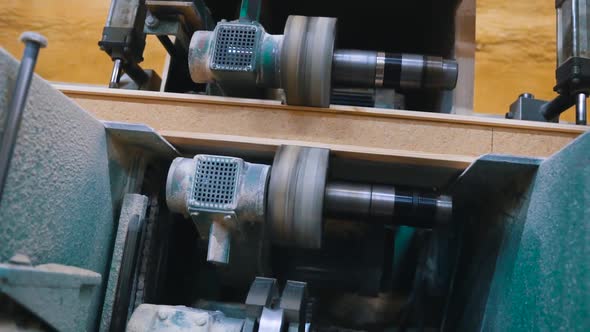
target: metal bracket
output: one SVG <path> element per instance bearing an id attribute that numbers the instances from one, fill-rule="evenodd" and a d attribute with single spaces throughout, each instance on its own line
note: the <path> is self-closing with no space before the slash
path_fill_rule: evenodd
<path id="1" fill-rule="evenodd" d="M 259 320 L 259 326 L 258 331 L 273 332 L 284 331 L 284 326 L 288 326 L 288 331 L 303 331 L 306 325 L 305 318 L 305 304 L 307 293 L 307 283 L 288 280 L 280 298 L 276 279 L 272 278 L 256 277 L 250 288 L 247 298 L 245 302 L 247 306 L 247 316 L 245 327 L 252 331 L 256 321 Z"/>
<path id="2" fill-rule="evenodd" d="M 171 159 L 180 156 L 180 153 L 167 141 L 152 128 L 143 124 L 136 124 L 119 122 L 103 121 L 107 134 L 112 137 L 127 145 L 139 148 L 162 158 Z"/>
<path id="3" fill-rule="evenodd" d="M 0 264 L 0 293 L 5 294 L 55 329 L 59 331 L 82 331 L 87 330 L 87 319 L 93 294 L 101 282 L 101 276 L 96 272 L 72 266 L 57 264 L 44 264 L 33 267 L 27 257 L 23 255 L 17 255 L 7 264 Z"/>
<path id="4" fill-rule="evenodd" d="M 543 115 L 541 111 L 544 105 L 548 103 L 546 100 L 535 99 L 533 94 L 528 93 L 524 93 L 519 96 L 515 102 L 510 105 L 510 111 L 504 116 L 508 119 L 526 120 L 530 121 L 551 122 L 558 122 L 559 117 L 558 116 L 551 120 L 547 120 Z"/>

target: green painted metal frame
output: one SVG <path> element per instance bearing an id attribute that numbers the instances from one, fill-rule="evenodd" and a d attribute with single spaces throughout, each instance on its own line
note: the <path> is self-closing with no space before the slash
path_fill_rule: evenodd
<path id="1" fill-rule="evenodd" d="M 35 74 L 26 105 L 0 209 L 0 261 L 6 261 L 15 253 L 27 254 L 34 264 L 55 263 L 83 268 L 105 275 L 110 259 L 115 225 L 113 220 L 117 213 L 125 186 L 110 186 L 113 179 L 125 180 L 129 160 L 113 158 L 112 151 L 121 151 L 121 147 L 107 138 L 103 125 Z M 0 48 L 0 128 L 3 128 L 3 121 L 14 83 L 19 62 Z M 92 331 L 102 300 L 102 292 L 96 292 L 91 305 L 87 328 Z"/>
<path id="2" fill-rule="evenodd" d="M 242 0 L 240 8 L 240 12 L 239 19 L 241 21 L 250 23 L 254 21 L 259 21 L 262 1 L 260 0 Z"/>
<path id="3" fill-rule="evenodd" d="M 590 331 L 590 233 L 590 133 L 586 133 L 545 161 L 504 156 L 486 156 L 475 162 L 458 180 L 452 189 L 459 204 L 457 220 L 462 226 L 462 246 L 450 294 L 443 331 L 521 331 L 544 330 Z"/>
<path id="4" fill-rule="evenodd" d="M 534 329 L 549 331 L 590 331 L 590 134 L 586 133 L 541 164 L 528 190 L 527 204 L 521 210 L 523 225 L 514 229 L 515 236 L 505 238 L 496 265 L 496 269 L 482 323 L 484 330 L 517 331 Z M 521 236 L 517 235 L 522 227 Z"/>
<path id="5" fill-rule="evenodd" d="M 101 274 L 103 282 L 99 291 L 93 295 L 88 317 L 75 317 L 85 321 L 86 330 L 95 330 L 103 303 L 105 290 L 113 249 L 118 218 L 125 193 L 140 193 L 146 167 L 153 160 L 170 160 L 179 154 L 174 148 L 147 126 L 100 122 L 35 74 L 33 79 L 0 207 L 0 262 L 8 261 L 15 253 L 25 254 L 31 258 L 33 264 L 55 263 L 89 270 Z M 18 67 L 18 61 L 0 47 L 0 130 L 3 130 L 7 106 L 11 96 Z M 68 315 L 65 311 L 53 315 Z"/>
<path id="6" fill-rule="evenodd" d="M 0 263 L 0 298 L 5 295 L 24 308 L 33 315 L 39 318 L 56 331 L 73 332 L 88 330 L 87 321 L 89 314 L 92 297 L 96 295 L 101 283 L 101 275 L 95 272 L 75 267 L 56 264 L 42 264 L 34 267 L 23 263 L 17 264 L 11 263 L 6 264 Z M 0 330 L 8 327 L 1 324 Z"/>

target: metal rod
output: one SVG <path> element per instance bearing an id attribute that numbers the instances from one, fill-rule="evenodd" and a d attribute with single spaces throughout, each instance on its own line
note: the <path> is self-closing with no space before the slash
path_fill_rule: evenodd
<path id="1" fill-rule="evenodd" d="M 388 223 L 401 224 L 418 227 L 431 227 L 437 223 L 446 223 L 452 216 L 452 198 L 447 196 L 439 196 L 409 191 L 397 190 L 393 186 L 338 182 L 331 182 L 326 185 L 324 202 L 326 217 L 349 220 L 361 220 L 379 223 Z"/>
<path id="2" fill-rule="evenodd" d="M 340 49 L 335 51 L 333 57 L 333 64 L 332 79 L 335 85 L 368 88 L 374 87 L 420 89 L 418 88 L 451 90 L 456 86 L 458 71 L 457 61 L 446 59 L 441 57 L 412 54 L 398 54 L 370 51 Z"/>
<path id="3" fill-rule="evenodd" d="M 122 62 L 121 59 L 116 59 L 114 62 L 111 78 L 110 79 L 109 88 L 118 88 L 119 84 L 121 66 Z"/>
<path id="4" fill-rule="evenodd" d="M 20 126 L 35 66 L 40 48 L 46 47 L 47 41 L 45 37 L 39 34 L 32 32 L 26 32 L 21 35 L 20 40 L 25 43 L 25 49 L 21 61 L 12 98 L 9 105 L 4 129 L 0 143 L 0 203 L 2 199 L 2 196 L 15 146 L 17 136 Z"/>
<path id="5" fill-rule="evenodd" d="M 136 84 L 139 90 L 146 82 L 147 82 L 149 78 L 147 74 L 145 72 L 138 64 L 134 63 L 128 63 L 124 65 L 124 70 L 127 74 Z"/>
<path id="6" fill-rule="evenodd" d="M 563 112 L 575 104 L 575 100 L 571 97 L 567 95 L 558 95 L 557 97 L 550 101 L 542 105 L 540 109 L 541 115 L 548 121 L 553 119 L 559 116 Z"/>
<path id="7" fill-rule="evenodd" d="M 587 105 L 586 101 L 587 97 L 585 93 L 580 93 L 577 95 L 576 106 L 576 124 L 581 125 L 586 125 L 587 123 Z"/>
<path id="8" fill-rule="evenodd" d="M 354 50 L 335 50 L 333 57 L 333 68 L 332 79 L 335 84 L 347 86 L 362 87 L 370 88 L 376 86 L 383 86 L 383 69 L 384 63 L 377 64 L 378 57 L 376 52 L 372 51 Z M 378 58 L 382 60 L 383 58 Z"/>
<path id="9" fill-rule="evenodd" d="M 174 44 L 171 40 L 167 35 L 157 35 L 157 37 L 160 42 L 166 50 L 171 57 L 176 58 L 177 56 L 176 48 L 175 48 Z"/>

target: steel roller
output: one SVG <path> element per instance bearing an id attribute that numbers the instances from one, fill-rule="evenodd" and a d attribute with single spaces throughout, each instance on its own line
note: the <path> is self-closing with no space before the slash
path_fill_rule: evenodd
<path id="1" fill-rule="evenodd" d="M 269 234 L 268 238 L 275 244 L 282 246 L 315 249 L 322 248 L 323 224 L 325 218 L 383 224 L 406 225 L 415 227 L 430 228 L 449 221 L 452 217 L 453 203 L 451 197 L 438 194 L 404 190 L 391 185 L 334 181 L 327 181 L 329 149 L 284 145 L 276 152 L 272 166 L 247 163 L 238 158 L 220 156 L 198 155 L 193 159 L 178 158 L 172 163 L 167 180 L 167 205 L 172 211 L 192 217 L 204 239 L 209 238 L 208 261 L 226 264 L 229 260 L 229 229 L 237 234 L 243 231 L 240 221 L 255 222 L 268 231 L 261 232 Z M 267 174 L 270 167 L 270 176 L 267 183 Z M 212 165 L 208 171 L 207 161 Z"/>
<path id="2" fill-rule="evenodd" d="M 328 107 L 330 103 L 332 64 L 336 26 L 336 18 L 319 17 L 289 16 L 285 27 L 281 55 L 281 85 L 285 91 L 287 104 L 321 107 Z"/>
<path id="3" fill-rule="evenodd" d="M 323 221 L 323 204 L 329 158 L 329 150 L 296 146 L 280 146 L 275 156 L 269 181 L 267 211 L 272 240 L 275 244 L 305 248 L 321 248 Z"/>
<path id="4" fill-rule="evenodd" d="M 443 89 L 450 90 L 455 88 L 458 75 L 458 66 L 456 61 L 434 56 L 428 56 L 416 54 L 398 54 L 372 51 L 339 49 L 334 52 L 332 80 L 335 86 L 347 86 L 361 88 L 370 88 L 419 89 L 423 88 L 430 89 Z"/>
<path id="5" fill-rule="evenodd" d="M 366 184 L 347 182 L 330 182 L 326 185 L 325 198 L 325 217 L 336 219 L 400 225 L 406 225 L 414 227 L 427 228 L 448 222 L 452 216 L 453 203 L 451 196 L 437 195 L 433 193 L 421 193 L 414 191 L 399 189 L 389 185 Z"/>
<path id="6" fill-rule="evenodd" d="M 336 100 L 361 101 L 360 105 L 373 106 L 377 104 L 371 101 L 366 105 L 366 97 L 341 88 L 370 89 L 453 89 L 457 84 L 458 68 L 456 61 L 440 57 L 405 53 L 401 54 L 362 50 L 335 49 L 336 18 L 296 16 L 287 19 L 283 35 L 269 35 L 258 22 L 220 22 L 214 31 L 198 31 L 193 35 L 189 49 L 189 70 L 193 81 L 199 83 L 216 83 L 223 93 L 236 96 L 242 93 L 246 96 L 259 88 L 284 90 L 287 105 L 329 107 L 333 91 L 337 96 Z"/>

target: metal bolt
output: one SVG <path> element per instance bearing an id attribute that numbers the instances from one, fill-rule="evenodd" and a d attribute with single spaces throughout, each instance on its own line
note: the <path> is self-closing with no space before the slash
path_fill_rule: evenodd
<path id="1" fill-rule="evenodd" d="M 25 43 L 25 47 L 18 73 L 15 86 L 7 113 L 4 131 L 0 141 L 0 203 L 14 149 L 15 143 L 20 125 L 33 74 L 39 51 L 39 49 L 47 46 L 47 39 L 40 34 L 33 32 L 25 32 L 20 36 L 20 40 Z"/>
<path id="2" fill-rule="evenodd" d="M 197 326 L 203 326 L 207 324 L 208 318 L 208 317 L 207 313 L 196 318 L 194 322 Z"/>
<path id="3" fill-rule="evenodd" d="M 534 99 L 535 98 L 533 94 L 526 92 L 528 93 L 524 93 L 519 96 L 519 98 L 532 99 Z"/>
<path id="4" fill-rule="evenodd" d="M 159 19 L 148 12 L 147 16 L 145 20 L 145 24 L 150 28 L 157 28 L 159 25 Z"/>
<path id="5" fill-rule="evenodd" d="M 157 316 L 159 320 L 163 321 L 167 319 L 168 317 L 168 312 L 167 312 L 163 310 L 159 310 L 157 313 Z"/>

